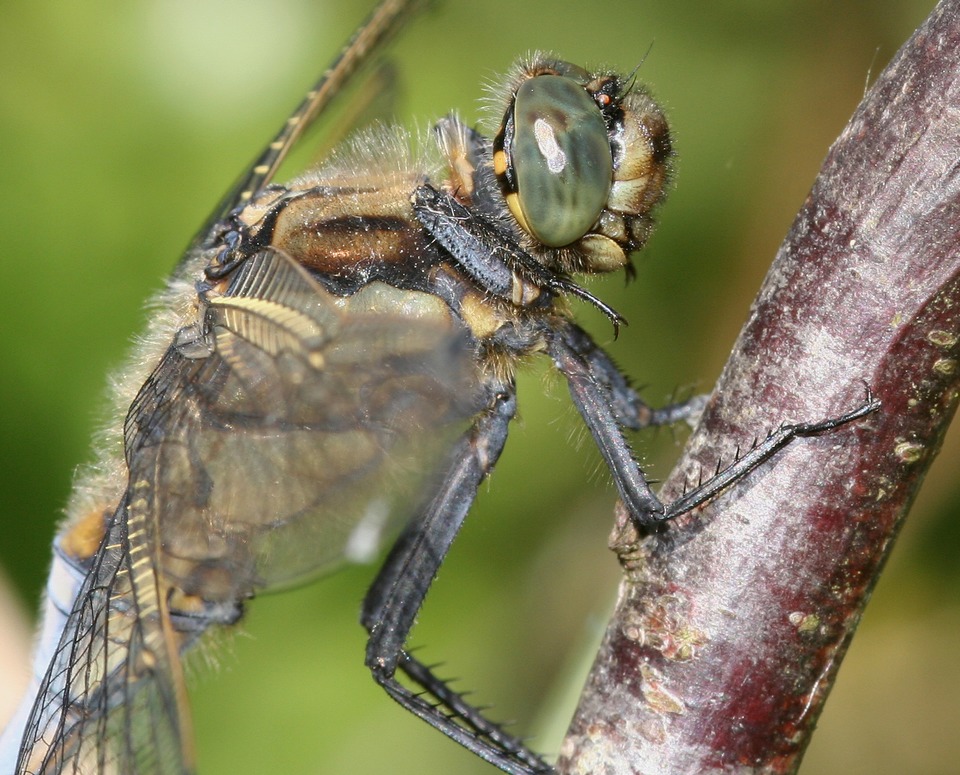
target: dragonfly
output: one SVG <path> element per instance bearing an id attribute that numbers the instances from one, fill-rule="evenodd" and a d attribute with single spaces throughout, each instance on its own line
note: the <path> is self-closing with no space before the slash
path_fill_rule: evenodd
<path id="1" fill-rule="evenodd" d="M 522 58 L 504 78 L 496 96 L 503 115 L 491 138 L 450 115 L 414 150 L 406 133 L 390 126 L 363 130 L 318 165 L 283 185 L 273 181 L 286 154 L 417 10 L 414 0 L 383 0 L 200 228 L 156 302 L 148 332 L 119 380 L 114 399 L 121 408 L 98 465 L 86 476 L 56 537 L 30 691 L 0 740 L 0 767 L 19 774 L 193 774 L 196 760 L 182 658 L 214 631 L 235 626 L 252 598 L 374 553 L 390 537 L 396 537 L 361 607 L 361 622 L 369 634 L 365 662 L 375 680 L 400 705 L 501 770 L 516 775 L 552 772 L 546 760 L 465 700 L 406 648 L 407 637 L 429 588 L 480 488 L 497 463 L 517 408 L 515 374 L 529 358 L 548 357 L 562 376 L 634 522 L 646 534 L 704 503 L 798 437 L 831 431 L 878 408 L 870 395 L 860 408 L 821 422 L 783 426 L 721 471 L 669 504 L 656 497 L 636 461 L 624 432 L 688 420 L 703 406 L 695 400 L 657 408 L 646 405 L 608 355 L 574 319 L 569 299 L 593 304 L 619 331 L 622 316 L 575 281 L 575 276 L 633 270 L 630 256 L 646 243 L 670 176 L 673 151 L 665 113 L 632 76 L 590 71 L 546 54 Z"/>

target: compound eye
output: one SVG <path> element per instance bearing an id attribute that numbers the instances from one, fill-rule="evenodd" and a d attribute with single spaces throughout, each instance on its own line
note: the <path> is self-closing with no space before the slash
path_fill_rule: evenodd
<path id="1" fill-rule="evenodd" d="M 542 75 L 526 80 L 517 91 L 514 103 L 514 134 L 511 160 L 515 176 L 517 196 L 507 199 L 520 224 L 547 247 L 560 247 L 572 243 L 584 236 L 600 215 L 609 197 L 613 170 L 611 147 L 600 109 L 584 88 L 570 78 L 554 75 Z"/>

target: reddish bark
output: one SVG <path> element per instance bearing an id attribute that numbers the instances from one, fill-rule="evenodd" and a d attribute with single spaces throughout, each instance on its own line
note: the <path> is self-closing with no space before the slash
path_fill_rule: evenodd
<path id="1" fill-rule="evenodd" d="M 877 576 L 957 405 L 960 342 L 960 0 L 943 1 L 877 80 L 829 154 L 818 178 L 772 266 L 700 424 L 662 492 L 667 500 L 734 453 L 730 446 L 785 421 L 811 421 L 841 414 L 862 402 L 865 382 L 883 403 L 880 412 L 827 435 L 799 440 L 698 512 L 682 518 L 657 535 L 640 536 L 621 512 L 612 540 L 626 571 L 618 604 L 557 764 L 560 773 L 786 773 L 795 771 Z"/>

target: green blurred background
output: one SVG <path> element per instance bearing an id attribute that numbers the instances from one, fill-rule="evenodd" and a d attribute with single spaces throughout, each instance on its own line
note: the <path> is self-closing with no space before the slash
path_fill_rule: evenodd
<path id="1" fill-rule="evenodd" d="M 365 13 L 369 3 L 321 0 L 85 2 L 5 0 L 0 28 L 0 218 L 5 303 L 0 306 L 0 460 L 0 569 L 12 586 L 15 603 L 0 638 L 0 702 L 15 684 L 18 606 L 30 617 L 43 584 L 50 541 L 76 466 L 86 458 L 105 379 L 143 323 L 143 302 L 160 284 L 199 223 Z M 874 77 L 933 6 L 930 0 L 663 2 L 593 1 L 565 9 L 545 1 L 450 2 L 413 24 L 394 51 L 404 81 L 397 118 L 417 128 L 455 108 L 473 122 L 481 85 L 531 49 L 550 49 L 573 61 L 631 69 L 643 59 L 640 75 L 668 110 L 679 152 L 676 181 L 653 240 L 638 262 L 639 280 L 627 288 L 617 276 L 590 286 L 631 322 L 610 350 L 651 402 L 661 403 L 677 388 L 710 389 L 745 316 L 750 301 L 832 141 Z M 614 492 L 558 381 L 540 367 L 521 381 L 521 420 L 431 594 L 413 638 L 426 662 L 438 661 L 499 718 L 515 720 L 543 751 L 555 751 L 572 707 L 565 686 L 577 687 L 615 594 L 619 567 L 605 547 Z M 201 773 L 490 773 L 494 771 L 405 713 L 377 689 L 362 666 L 364 639 L 356 613 L 374 568 L 357 566 L 299 590 L 254 601 L 239 636 L 214 646 L 193 690 Z M 855 641 L 804 765 L 808 773 L 960 773 L 960 573 L 955 470 L 959 444 L 954 433 L 932 472 Z M 678 449 L 670 433 L 636 440 L 651 475 L 664 477 Z M 583 316 L 602 342 L 611 340 L 610 328 L 588 310 Z"/>

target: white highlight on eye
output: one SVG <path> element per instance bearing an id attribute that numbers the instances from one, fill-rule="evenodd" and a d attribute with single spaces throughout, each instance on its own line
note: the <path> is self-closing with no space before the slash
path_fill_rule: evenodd
<path id="1" fill-rule="evenodd" d="M 547 162 L 547 166 L 551 173 L 558 174 L 562 172 L 566 165 L 566 155 L 558 143 L 552 126 L 545 119 L 536 119 L 534 123 L 534 134 L 539 150 Z"/>

